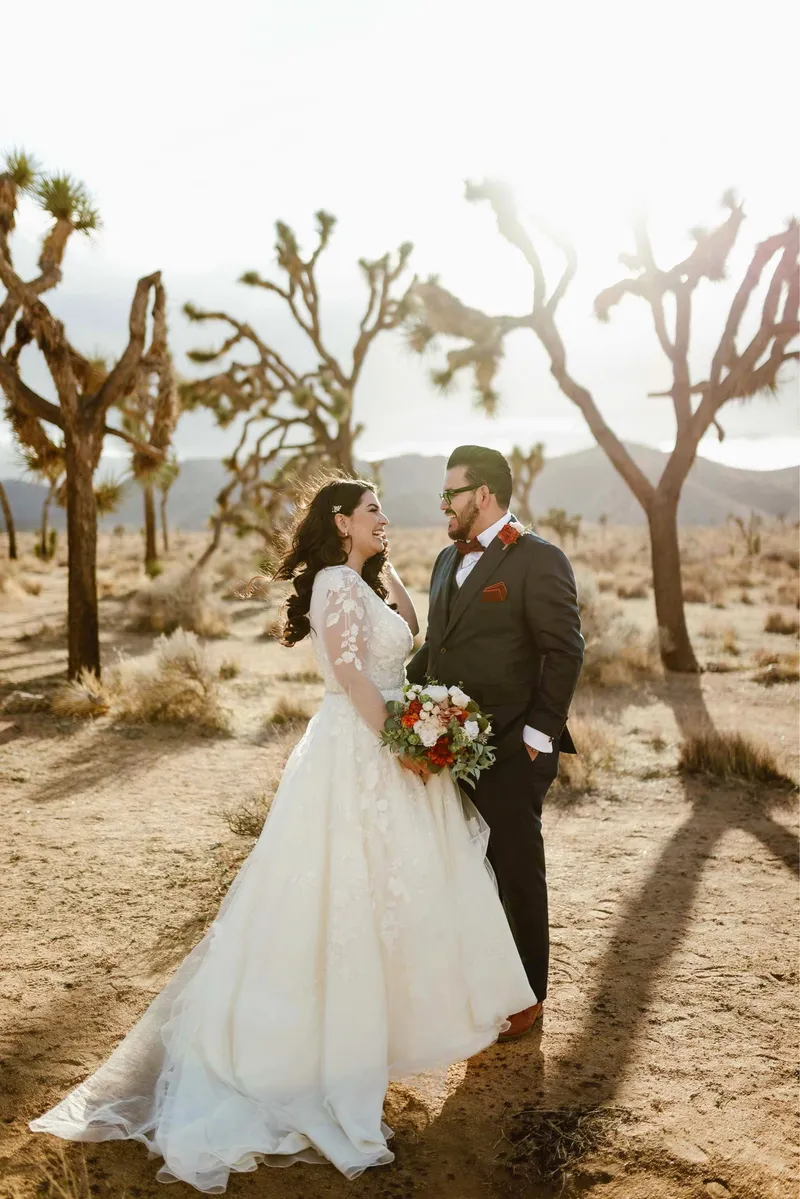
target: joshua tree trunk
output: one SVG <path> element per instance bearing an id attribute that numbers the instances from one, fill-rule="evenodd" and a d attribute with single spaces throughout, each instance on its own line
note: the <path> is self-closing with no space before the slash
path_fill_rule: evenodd
<path id="1" fill-rule="evenodd" d="M 17 560 L 17 551 L 15 527 L 12 514 L 7 495 L 2 483 L 0 483 L 0 506 L 2 509 L 6 526 L 8 541 L 9 560 Z"/>
<path id="2" fill-rule="evenodd" d="M 144 506 L 145 556 L 144 560 L 145 570 L 149 572 L 152 567 L 158 563 L 158 557 L 155 502 L 153 484 L 145 482 L 142 486 Z"/>
<path id="3" fill-rule="evenodd" d="M 40 533 L 40 554 L 42 561 L 49 561 L 48 529 L 49 517 L 49 508 L 55 492 L 55 488 L 52 484 L 49 488 L 42 507 L 42 511 Z"/>
<path id="4" fill-rule="evenodd" d="M 699 668 L 690 640 L 685 617 L 677 520 L 678 496 L 664 496 L 657 493 L 646 508 L 650 533 L 655 605 L 662 662 L 667 669 L 679 672 L 698 672 Z"/>
<path id="5" fill-rule="evenodd" d="M 66 458 L 68 547 L 68 676 L 73 678 L 85 667 L 100 675 L 99 628 L 96 576 L 97 541 L 97 513 L 93 482 L 94 467 L 90 450 L 84 439 L 75 440 L 67 430 L 65 436 Z"/>
<path id="6" fill-rule="evenodd" d="M 163 551 L 165 555 L 169 553 L 167 506 L 168 493 L 164 491 L 161 496 L 160 505 L 161 526 L 163 543 Z"/>

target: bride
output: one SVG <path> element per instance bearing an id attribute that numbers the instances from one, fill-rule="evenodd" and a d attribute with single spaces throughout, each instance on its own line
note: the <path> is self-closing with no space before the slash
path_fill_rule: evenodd
<path id="1" fill-rule="evenodd" d="M 405 664 L 417 626 L 413 605 L 387 558 L 385 517 L 369 482 L 336 478 L 322 485 L 304 509 L 276 577 L 294 582 L 282 641 L 291 647 L 310 635 L 325 689 L 324 700 L 288 761 L 263 831 L 202 939 L 110 1057 L 95 1073 L 29 1127 L 79 1142 L 133 1138 L 164 1159 L 156 1177 L 163 1182 L 182 1180 L 209 1194 L 224 1193 L 230 1172 L 327 1159 L 349 1178 L 393 1159 L 381 1110 L 389 1081 L 448 1065 L 485 1049 L 507 1027 L 506 1016 L 535 1002 L 484 858 L 488 830 L 446 772 L 427 778 L 417 764 L 394 757 L 378 742 L 389 698 L 401 698 Z"/>

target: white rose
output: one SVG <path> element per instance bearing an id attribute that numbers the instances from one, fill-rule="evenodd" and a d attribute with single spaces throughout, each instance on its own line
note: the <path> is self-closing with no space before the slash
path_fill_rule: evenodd
<path id="1" fill-rule="evenodd" d="M 452 686 L 449 690 L 449 694 L 452 704 L 457 707 L 464 708 L 467 706 L 470 701 L 470 697 L 465 694 L 458 686 Z"/>
<path id="2" fill-rule="evenodd" d="M 440 733 L 438 729 L 426 724 L 419 722 L 415 726 L 415 732 L 417 732 L 423 745 L 427 748 L 429 748 L 436 744 Z"/>
<path id="3" fill-rule="evenodd" d="M 464 725 L 464 731 L 471 741 L 474 741 L 478 736 L 480 732 L 480 727 L 477 721 L 466 721 Z"/>
<path id="4" fill-rule="evenodd" d="M 432 712 L 434 706 L 432 702 L 428 701 L 422 705 L 423 711 L 428 712 Z"/>
<path id="5" fill-rule="evenodd" d="M 438 685 L 434 684 L 427 687 L 425 693 L 432 702 L 440 702 L 445 701 L 448 697 L 448 688 L 442 685 Z"/>

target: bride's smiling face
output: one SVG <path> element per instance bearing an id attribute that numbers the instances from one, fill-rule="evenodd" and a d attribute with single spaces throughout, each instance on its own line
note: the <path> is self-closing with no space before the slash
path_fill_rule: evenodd
<path id="1" fill-rule="evenodd" d="M 349 516 L 343 514 L 336 516 L 336 523 L 341 533 L 352 539 L 349 552 L 362 556 L 366 559 L 383 550 L 386 545 L 386 528 L 389 522 L 381 509 L 379 500 L 373 491 L 366 491 L 362 496 L 359 504 Z"/>

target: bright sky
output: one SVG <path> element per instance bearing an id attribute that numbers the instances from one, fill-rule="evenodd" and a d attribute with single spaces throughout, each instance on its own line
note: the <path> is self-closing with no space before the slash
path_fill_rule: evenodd
<path id="1" fill-rule="evenodd" d="M 635 202 L 647 201 L 663 262 L 687 248 L 686 229 L 715 219 L 718 197 L 731 184 L 745 197 L 748 216 L 732 275 L 736 280 L 751 246 L 800 208 L 793 146 L 796 18 L 786 0 L 767 0 L 743 10 L 715 0 L 544 4 L 529 0 L 458 1 L 276 0 L 142 0 L 125 8 L 89 0 L 75 8 L 43 0 L 6 12 L 0 147 L 24 146 L 51 169 L 66 169 L 85 180 L 101 209 L 105 226 L 91 244 L 73 239 L 55 306 L 84 350 L 118 350 L 136 277 L 161 267 L 170 294 L 172 339 L 181 370 L 186 348 L 211 341 L 211 329 L 190 329 L 179 311 L 186 299 L 245 315 L 291 354 L 300 346 L 272 299 L 234 285 L 247 267 L 270 272 L 275 218 L 286 219 L 308 243 L 314 210 L 324 206 L 341 218 L 322 278 L 330 343 L 343 354 L 354 340 L 362 294 L 354 261 L 412 239 L 417 272 L 433 272 L 467 301 L 491 310 L 520 310 L 528 297 L 528 274 L 495 232 L 488 212 L 463 201 L 463 179 L 501 174 L 517 188 L 524 212 L 537 210 L 575 234 L 582 265 L 562 324 L 575 374 L 592 388 L 610 422 L 623 437 L 663 448 L 673 435 L 668 402 L 645 397 L 666 384 L 666 366 L 644 309 L 629 301 L 602 327 L 591 316 L 592 295 L 621 274 L 615 256 L 630 245 L 625 222 Z M 555 387 L 534 337 L 523 333 L 511 344 L 500 381 L 504 404 L 495 422 L 474 411 L 468 392 L 440 398 L 426 382 L 429 366 L 389 336 L 374 351 L 357 398 L 357 415 L 368 427 L 359 449 L 368 457 L 413 450 L 440 454 L 459 441 L 474 440 L 504 448 L 543 439 L 552 454 L 592 444 L 580 415 Z M 800 461 L 797 378 L 789 372 L 779 400 L 757 400 L 724 414 L 727 441 L 704 444 L 701 451 L 735 465 L 770 468 Z M 705 368 L 730 290 L 716 284 L 698 304 L 694 349 L 698 374 Z M 182 457 L 221 453 L 225 446 L 206 416 L 184 417 L 176 440 Z M 41 223 L 35 209 L 25 209 L 16 241 L 18 265 L 29 263 Z"/>

